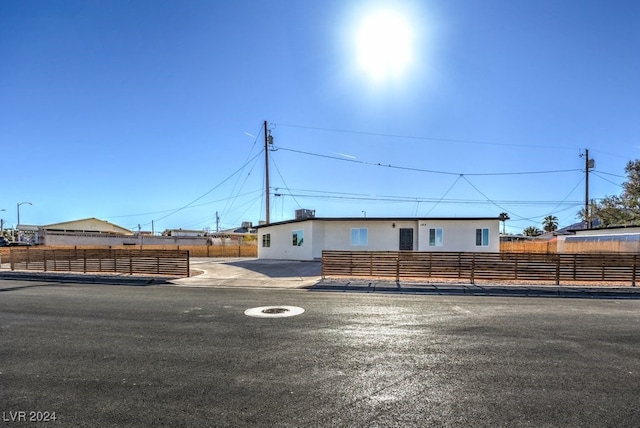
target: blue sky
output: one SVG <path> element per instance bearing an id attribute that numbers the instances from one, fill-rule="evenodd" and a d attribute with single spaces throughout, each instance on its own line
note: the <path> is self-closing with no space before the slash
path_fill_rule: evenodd
<path id="1" fill-rule="evenodd" d="M 546 215 L 557 215 L 561 227 L 575 222 L 585 199 L 584 148 L 597 163 L 590 176 L 591 198 L 620 193 L 626 163 L 640 156 L 640 1 L 543 0 L 369 1 L 325 0 L 291 1 L 118 1 L 0 1 L 0 146 L 4 150 L 0 214 L 9 228 L 16 223 L 19 202 L 21 224 L 47 224 L 95 216 L 131 229 L 162 231 L 167 228 L 215 229 L 217 211 L 222 229 L 265 219 L 263 121 L 267 120 L 274 142 L 270 155 L 271 221 L 290 219 L 298 208 L 316 209 L 316 216 L 382 217 L 495 216 L 506 210 L 510 215 L 506 231 L 519 234 L 525 226 L 539 226 Z M 361 63 L 363 25 L 372 16 L 394 16 L 405 28 L 405 39 L 393 41 L 392 52 L 409 52 L 399 69 L 372 74 L 372 66 Z"/>

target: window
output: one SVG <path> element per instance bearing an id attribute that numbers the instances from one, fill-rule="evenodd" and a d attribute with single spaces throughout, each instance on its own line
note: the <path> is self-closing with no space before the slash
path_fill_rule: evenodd
<path id="1" fill-rule="evenodd" d="M 476 229 L 476 246 L 488 246 L 489 244 L 489 230 L 488 228 L 484 228 L 482 229 Z"/>
<path id="2" fill-rule="evenodd" d="M 264 234 L 262 237 L 262 247 L 270 247 L 270 234 Z"/>
<path id="3" fill-rule="evenodd" d="M 293 246 L 302 246 L 303 244 L 303 230 L 296 230 L 292 232 L 292 242 Z"/>
<path id="4" fill-rule="evenodd" d="M 368 228 L 351 228 L 351 246 L 368 246 Z"/>
<path id="5" fill-rule="evenodd" d="M 430 228 L 429 231 L 429 246 L 443 246 L 443 229 L 441 228 Z"/>

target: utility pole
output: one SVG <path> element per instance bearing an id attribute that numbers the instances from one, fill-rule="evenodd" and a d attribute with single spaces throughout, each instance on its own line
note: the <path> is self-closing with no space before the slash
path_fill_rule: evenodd
<path id="1" fill-rule="evenodd" d="M 585 210 L 584 208 L 585 216 L 585 228 L 590 230 L 592 223 L 590 213 L 589 188 L 589 170 L 595 167 L 595 160 L 589 158 L 589 150 L 585 148 L 585 155 L 584 153 L 585 161 Z"/>
<path id="2" fill-rule="evenodd" d="M 265 196 L 266 224 L 270 224 L 270 197 L 269 168 L 269 144 L 273 144 L 273 139 L 269 132 L 267 128 L 267 122 L 265 119 L 264 124 L 264 136 L 265 140 L 264 144 L 265 160 Z"/>
<path id="3" fill-rule="evenodd" d="M 219 224 L 220 218 L 218 214 L 218 211 L 216 211 L 216 233 L 219 232 Z"/>

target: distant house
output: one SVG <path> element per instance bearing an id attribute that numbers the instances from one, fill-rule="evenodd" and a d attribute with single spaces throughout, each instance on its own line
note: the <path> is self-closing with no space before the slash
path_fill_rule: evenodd
<path id="1" fill-rule="evenodd" d="M 178 237 L 202 237 L 206 234 L 204 230 L 195 230 L 183 229 L 169 229 L 165 230 L 162 234 L 163 236 Z"/>
<path id="2" fill-rule="evenodd" d="M 321 258 L 322 250 L 381 251 L 396 251 L 401 250 L 414 251 L 465 252 L 499 252 L 499 217 L 471 218 L 359 218 L 302 218 L 257 226 L 258 232 L 258 258 L 269 259 L 312 260 Z"/>
<path id="3" fill-rule="evenodd" d="M 132 231 L 123 227 L 111 223 L 106 221 L 95 218 L 87 218 L 83 219 L 70 221 L 42 226 L 38 227 L 41 231 L 60 232 L 85 233 L 92 233 L 116 235 L 135 235 Z"/>
<path id="4" fill-rule="evenodd" d="M 214 232 L 210 232 L 208 235 L 210 242 L 217 245 L 234 243 L 235 244 L 239 244 L 255 240 L 257 231 L 251 222 L 243 222 L 241 227 Z"/>
<path id="5" fill-rule="evenodd" d="M 95 218 L 82 219 L 46 225 L 38 227 L 37 236 L 37 243 L 47 245 L 87 245 L 91 244 L 98 245 L 103 244 L 102 238 L 118 238 L 133 237 L 134 233 L 130 230 L 120 226 Z"/>
<path id="6" fill-rule="evenodd" d="M 558 252 L 567 253 L 600 252 L 627 252 L 640 253 L 640 226 L 613 226 L 605 228 L 581 229 L 573 230 L 568 234 L 558 236 Z"/>

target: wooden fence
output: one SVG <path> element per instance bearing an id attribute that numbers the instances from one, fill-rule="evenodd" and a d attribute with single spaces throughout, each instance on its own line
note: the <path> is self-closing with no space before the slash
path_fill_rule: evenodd
<path id="1" fill-rule="evenodd" d="M 548 241 L 538 241 L 533 240 L 529 241 L 514 241 L 500 242 L 500 252 L 540 253 L 556 253 L 558 245 L 556 240 Z"/>
<path id="2" fill-rule="evenodd" d="M 189 250 L 129 250 L 107 249 L 52 249 L 30 248 L 12 248 L 9 253 L 9 261 L 11 270 L 23 270 L 47 272 L 79 272 L 139 274 L 176 276 L 183 277 L 189 277 Z"/>
<path id="3" fill-rule="evenodd" d="M 405 252 L 369 252 L 322 251 L 322 276 L 382 277 L 393 278 L 397 281 L 404 279 L 440 278 L 467 281 L 473 284 L 477 280 L 502 281 L 551 281 L 558 285 L 562 282 L 576 281 L 581 282 L 622 282 L 635 286 L 639 260 L 638 254 L 556 254 L 523 253 Z"/>
<path id="4" fill-rule="evenodd" d="M 213 258 L 222 257 L 257 257 L 257 246 L 254 244 L 237 244 L 236 243 L 223 245 L 166 245 L 145 245 L 97 246 L 93 245 L 89 246 L 46 246 L 42 245 L 31 247 L 19 247 L 23 248 L 55 250 L 62 249 L 67 250 L 74 249 L 91 250 L 96 249 L 133 250 L 185 250 L 189 251 L 191 257 L 209 257 Z M 18 247 L 0 247 L 0 260 L 7 262 L 10 251 Z"/>

